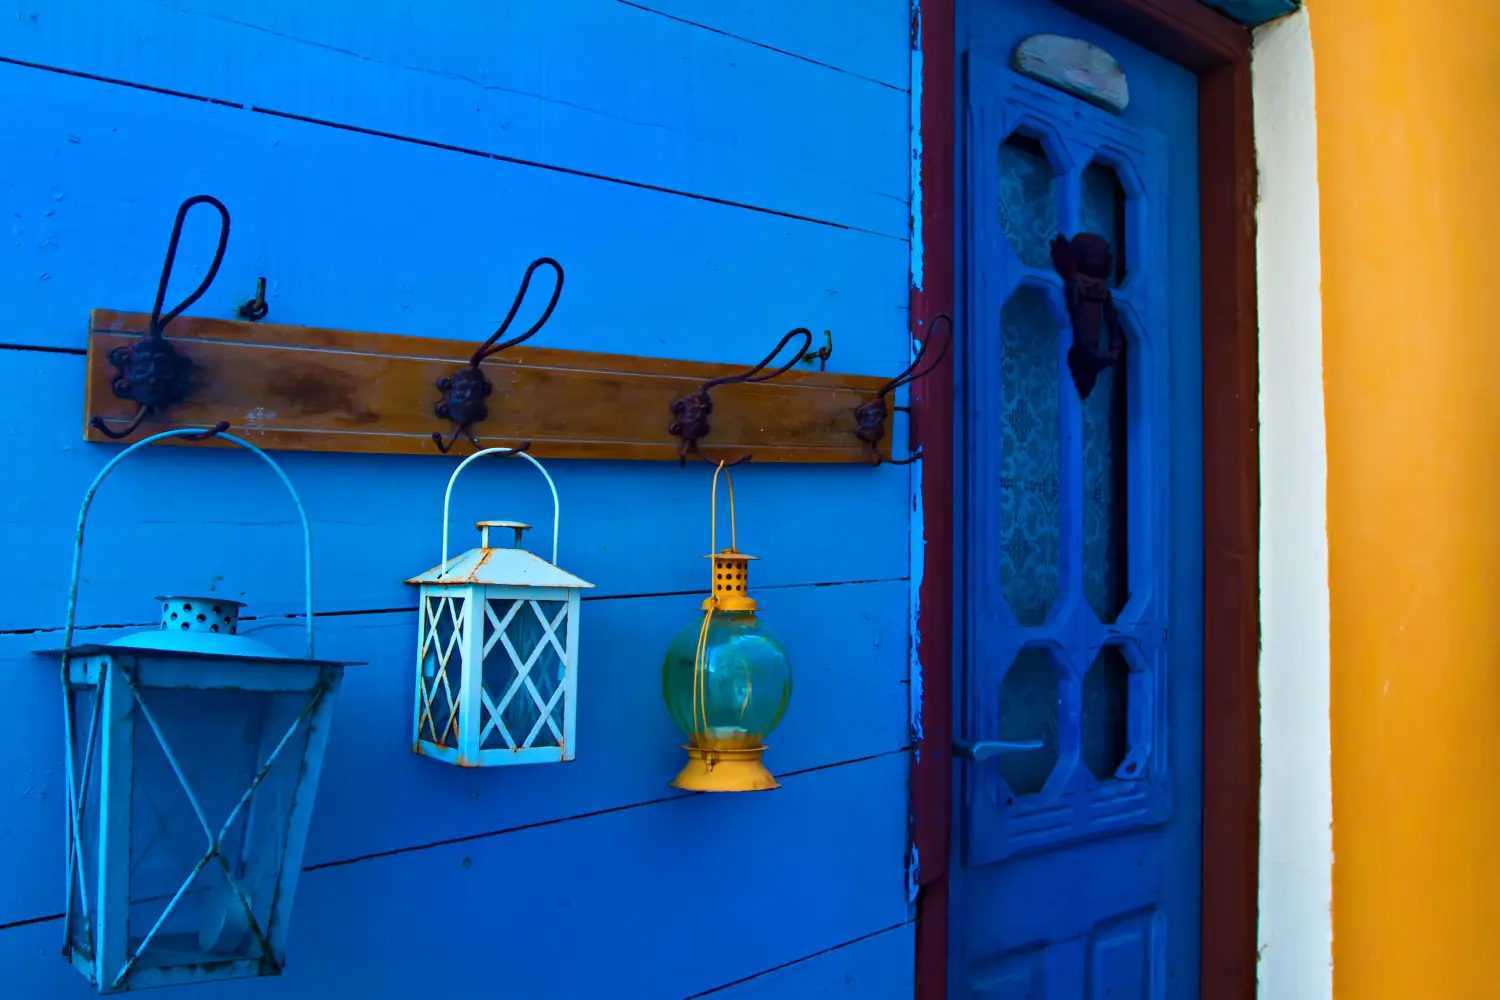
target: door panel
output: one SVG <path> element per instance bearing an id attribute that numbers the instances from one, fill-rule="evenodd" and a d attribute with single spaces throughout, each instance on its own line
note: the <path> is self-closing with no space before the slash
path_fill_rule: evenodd
<path id="1" fill-rule="evenodd" d="M 1037 999 L 1196 997 L 1199 910 L 1201 729 L 1201 487 L 1196 179 L 1196 81 L 1190 74 L 1040 0 L 992 0 L 969 7 L 964 72 L 966 308 L 964 348 L 963 645 L 955 710 L 960 745 L 953 882 L 951 996 Z M 1111 289 L 1127 334 L 1124 356 L 1081 401 L 1066 361 L 1073 333 L 1048 246 L 1054 235 L 1103 234 L 1115 249 Z M 1085 38 L 1115 55 L 1127 72 L 1133 101 L 1123 116 L 1112 114 L 1013 72 L 1008 55 L 1019 40 L 1040 32 Z"/>
<path id="2" fill-rule="evenodd" d="M 1165 212 L 1152 210 L 1165 185 L 1162 137 L 1070 106 L 1082 102 L 1017 77 L 1000 63 L 970 55 L 968 89 L 989 99 L 971 102 L 969 167 L 975 206 L 995 206 L 973 214 L 974 263 L 970 319 L 973 395 L 983 415 L 969 427 L 971 552 L 996 555 L 969 561 L 974 624 L 982 625 L 971 652 L 966 721 L 972 740 L 1041 740 L 1041 749 L 1001 754 L 994 765 L 966 769 L 965 859 L 971 864 L 999 861 L 1011 854 L 1160 822 L 1170 812 L 1171 786 L 1167 755 L 1151 751 L 1166 740 L 1164 642 L 1171 581 L 1165 563 L 1166 483 L 1155 471 L 1167 447 Z M 1127 330 L 1124 364 L 1102 374 L 1086 402 L 1080 402 L 1066 363 L 1071 334 L 1060 281 L 1052 270 L 1049 245 L 1053 235 L 1102 230 L 1117 246 L 1115 299 Z"/>

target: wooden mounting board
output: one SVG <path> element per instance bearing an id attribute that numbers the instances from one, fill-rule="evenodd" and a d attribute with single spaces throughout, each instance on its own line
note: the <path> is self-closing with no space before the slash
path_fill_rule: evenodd
<path id="1" fill-rule="evenodd" d="M 438 455 L 431 433 L 450 434 L 453 424 L 435 416 L 436 381 L 466 362 L 477 343 L 179 316 L 167 330 L 172 346 L 199 366 L 190 398 L 163 414 L 150 416 L 131 440 L 172 427 L 205 427 L 227 419 L 232 433 L 270 450 Z M 473 430 L 484 447 L 511 446 L 528 440 L 536 457 L 675 461 L 681 443 L 668 432 L 670 402 L 712 378 L 744 371 L 741 366 L 521 346 L 483 363 L 495 391 L 488 401 L 489 417 Z M 714 388 L 710 434 L 699 443 L 708 457 L 732 461 L 750 453 L 757 462 L 867 463 L 870 455 L 854 435 L 855 409 L 881 389 L 884 378 L 793 370 L 771 382 Z M 88 424 L 96 414 L 115 430 L 127 425 L 138 405 L 113 394 L 111 352 L 142 334 L 150 320 L 146 314 L 92 310 L 88 343 L 84 433 L 87 441 L 109 440 Z M 892 419 L 880 452 L 889 459 Z M 472 446 L 462 441 L 454 452 L 470 454 Z"/>

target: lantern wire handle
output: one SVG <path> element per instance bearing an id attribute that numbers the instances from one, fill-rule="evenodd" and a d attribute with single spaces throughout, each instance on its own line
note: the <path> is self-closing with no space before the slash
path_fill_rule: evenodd
<path id="1" fill-rule="evenodd" d="M 706 744 L 709 733 L 706 699 L 706 655 L 709 630 L 713 615 L 718 609 L 717 588 L 711 588 L 710 598 L 707 603 L 695 653 L 693 701 L 695 734 Z M 737 551 L 737 539 L 732 481 L 725 462 L 721 460 L 717 465 L 711 490 L 711 549 L 717 554 L 717 485 L 719 474 L 723 473 L 727 484 L 730 504 L 731 550 Z"/>
<path id="2" fill-rule="evenodd" d="M 517 456 L 527 460 L 543 475 L 550 489 L 554 503 L 554 521 L 552 543 L 552 563 L 556 565 L 558 554 L 558 544 L 560 520 L 560 501 L 552 478 L 540 462 L 524 451 L 508 448 L 492 448 L 479 451 L 465 458 L 452 473 L 445 494 L 443 516 L 442 560 L 439 564 L 441 577 L 441 568 L 447 566 L 449 547 L 449 531 L 451 496 L 454 484 L 460 473 L 472 462 L 487 455 L 500 454 L 507 456 Z"/>
<path id="3" fill-rule="evenodd" d="M 716 492 L 718 475 L 722 471 L 725 477 L 728 491 L 730 510 L 731 540 L 731 549 L 737 552 L 737 542 L 734 499 L 732 481 L 725 462 L 721 460 L 717 465 L 714 477 L 711 499 L 712 506 L 711 513 L 711 552 L 717 552 L 716 530 L 717 498 Z"/>
<path id="4" fill-rule="evenodd" d="M 258 447 L 238 437 L 222 432 L 215 434 L 213 429 L 178 428 L 154 434 L 127 447 L 111 459 L 96 476 L 88 489 L 78 518 L 63 642 L 65 648 L 71 645 L 76 616 L 76 608 L 80 579 L 82 549 L 88 512 L 103 481 L 120 463 L 140 449 L 159 441 L 175 437 L 190 440 L 202 440 L 209 436 L 235 444 L 252 452 L 266 462 L 290 492 L 297 509 L 304 535 L 304 578 L 306 601 L 307 658 L 314 659 L 314 637 L 312 571 L 312 544 L 310 523 L 300 496 L 279 464 Z M 63 660 L 65 677 L 67 657 L 64 653 Z"/>

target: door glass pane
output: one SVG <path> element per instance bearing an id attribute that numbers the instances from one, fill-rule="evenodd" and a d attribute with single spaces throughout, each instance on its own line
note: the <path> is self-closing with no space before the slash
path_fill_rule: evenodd
<path id="1" fill-rule="evenodd" d="M 1029 647 L 1021 650 L 1007 671 L 1000 688 L 999 729 L 1001 741 L 1042 741 L 1042 747 L 1022 752 L 1001 754 L 997 759 L 1000 773 L 1015 796 L 1033 794 L 1042 790 L 1059 757 L 1059 717 L 1060 679 L 1051 655 L 1043 648 Z"/>
<path id="2" fill-rule="evenodd" d="M 1126 367 L 1130 362 L 1128 345 L 1118 364 L 1100 373 L 1093 390 L 1083 404 L 1083 536 L 1084 596 L 1100 620 L 1109 624 L 1118 616 L 1128 597 L 1127 549 L 1127 450 Z M 1082 231 L 1105 236 L 1114 252 L 1113 284 L 1118 285 L 1125 273 L 1125 194 L 1113 169 L 1097 162 L 1085 169 L 1082 180 Z"/>
<path id="3" fill-rule="evenodd" d="M 1050 242 L 1056 231 L 1057 213 L 1054 188 L 1055 172 L 1040 141 L 1018 132 L 1010 137 L 1000 146 L 998 168 L 998 209 L 1001 229 L 1011 247 L 1023 264 L 1035 268 L 1051 268 Z"/>
<path id="4" fill-rule="evenodd" d="M 1081 752 L 1084 762 L 1096 779 L 1103 781 L 1113 777 L 1128 755 L 1128 713 L 1130 674 L 1128 663 L 1117 646 L 1105 646 L 1085 675 L 1082 687 L 1081 736 Z"/>
<path id="5" fill-rule="evenodd" d="M 1056 599 L 1059 585 L 1060 488 L 1058 324 L 1050 308 L 1045 291 L 1035 285 L 1021 285 L 1001 310 L 1001 456 L 999 489 L 1001 541 L 1000 561 L 1002 594 L 1020 625 L 1041 625 Z"/>
<path id="6" fill-rule="evenodd" d="M 1101 373 L 1091 394 L 1083 404 L 1083 497 L 1084 597 L 1103 623 L 1111 623 L 1118 615 L 1128 598 L 1126 503 L 1127 499 L 1125 373 L 1122 369 L 1127 359 L 1122 357 L 1121 363 Z"/>
<path id="7" fill-rule="evenodd" d="M 1127 275 L 1126 205 L 1126 195 L 1116 172 L 1108 164 L 1091 163 L 1084 171 L 1081 180 L 1081 231 L 1097 234 L 1109 241 L 1113 254 L 1113 271 L 1110 284 L 1117 288 Z"/>

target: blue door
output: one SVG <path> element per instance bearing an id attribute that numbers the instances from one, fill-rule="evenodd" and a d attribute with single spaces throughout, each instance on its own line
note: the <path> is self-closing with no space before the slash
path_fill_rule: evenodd
<path id="1" fill-rule="evenodd" d="M 1044 0 L 972 0 L 961 16 L 966 265 L 964 289 L 961 656 L 956 666 L 957 785 L 950 919 L 950 997 L 995 1000 L 1123 1000 L 1198 997 L 1201 830 L 1202 634 L 1201 405 L 1196 77 Z M 1068 362 L 1074 332 L 1049 245 L 1055 236 L 1103 235 L 1114 252 L 1107 282 L 1124 331 L 1123 355 L 1082 399 Z M 1117 59 L 1128 80 L 1129 104 L 1119 115 L 1013 70 L 1016 45 L 1040 33 L 1088 41 Z"/>

